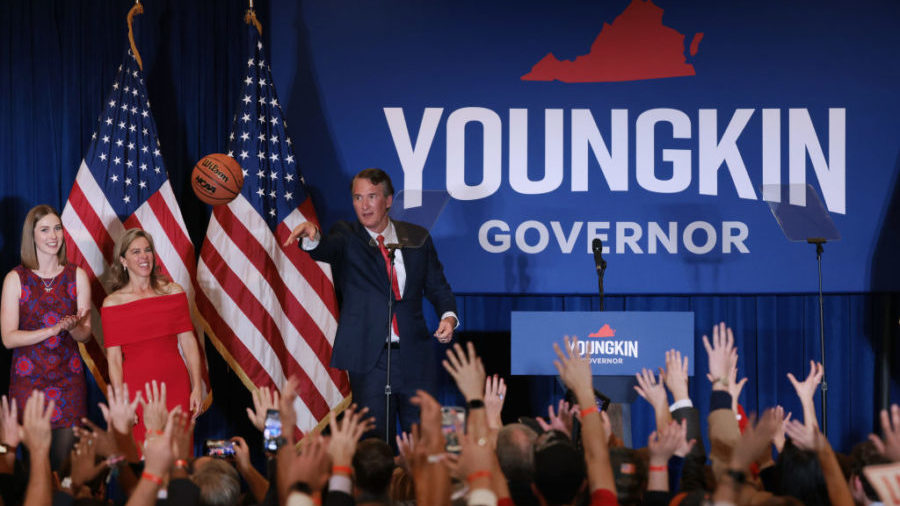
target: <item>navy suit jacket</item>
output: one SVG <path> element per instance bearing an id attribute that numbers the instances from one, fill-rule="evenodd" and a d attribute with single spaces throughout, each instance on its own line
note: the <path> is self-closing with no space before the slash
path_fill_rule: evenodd
<path id="1" fill-rule="evenodd" d="M 320 241 L 317 247 L 309 252 L 313 259 L 331 264 L 340 307 L 339 323 L 333 349 L 331 366 L 357 374 L 364 374 L 373 369 L 384 348 L 388 333 L 388 301 L 390 286 L 384 258 L 363 225 L 358 222 L 339 221 Z M 400 361 L 398 371 L 410 380 L 421 379 L 425 389 L 435 376 L 432 370 L 436 368 L 432 333 L 426 327 L 423 312 L 423 294 L 430 301 L 439 315 L 449 311 L 456 312 L 455 298 L 446 279 L 431 238 L 424 228 L 409 223 L 393 221 L 400 244 L 421 244 L 420 247 L 401 247 L 406 276 L 402 300 L 393 302 L 400 335 Z"/>

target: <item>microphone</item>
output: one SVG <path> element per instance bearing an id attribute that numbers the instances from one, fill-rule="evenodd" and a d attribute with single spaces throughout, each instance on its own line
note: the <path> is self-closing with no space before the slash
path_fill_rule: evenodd
<path id="1" fill-rule="evenodd" d="M 602 257 L 602 248 L 603 250 L 602 241 L 600 238 L 594 238 L 592 242 L 592 249 L 594 257 L 596 269 L 599 272 L 605 270 L 606 266 L 606 261 Z"/>
<path id="2" fill-rule="evenodd" d="M 386 249 L 393 251 L 405 247 L 405 244 L 401 243 L 385 243 L 384 245 Z M 369 246 L 378 247 L 378 243 L 374 238 L 370 238 L 369 242 Z"/>

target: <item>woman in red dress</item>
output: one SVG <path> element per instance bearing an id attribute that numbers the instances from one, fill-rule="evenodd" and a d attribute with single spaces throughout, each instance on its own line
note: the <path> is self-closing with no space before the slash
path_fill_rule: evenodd
<path id="1" fill-rule="evenodd" d="M 21 413 L 27 399 L 34 389 L 43 391 L 47 397 L 56 401 L 52 420 L 51 464 L 56 470 L 68 454 L 74 441 L 71 427 L 86 415 L 86 382 L 76 341 L 85 342 L 91 338 L 90 305 L 90 284 L 85 271 L 67 262 L 64 234 L 59 214 L 49 205 L 38 205 L 29 211 L 22 226 L 21 263 L 5 276 L 0 300 L 0 331 L 4 347 L 13 350 L 10 374 L 10 395 Z"/>
<path id="2" fill-rule="evenodd" d="M 195 417 L 200 411 L 202 398 L 200 360 L 197 342 L 194 336 L 187 296 L 181 286 L 164 278 L 159 272 L 155 260 L 155 249 L 150 234 L 134 227 L 126 231 L 115 243 L 114 260 L 107 273 L 112 291 L 103 302 L 102 322 L 111 382 L 115 385 L 127 384 L 131 393 L 143 391 L 145 384 L 153 380 L 167 385 L 167 408 L 171 410 L 180 405 L 185 412 L 191 411 Z M 139 406 L 138 421 L 134 428 L 134 436 L 140 445 L 144 439 L 145 429 Z M 184 355 L 184 361 L 179 352 L 179 345 Z"/>

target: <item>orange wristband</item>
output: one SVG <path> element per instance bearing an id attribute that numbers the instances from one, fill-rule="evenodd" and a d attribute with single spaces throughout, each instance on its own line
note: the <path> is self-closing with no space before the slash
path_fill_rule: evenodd
<path id="1" fill-rule="evenodd" d="M 597 405 L 593 405 L 586 408 L 580 410 L 580 416 L 583 417 L 587 416 L 588 414 L 595 413 L 599 413 L 599 409 Z"/>
<path id="2" fill-rule="evenodd" d="M 141 478 L 152 482 L 158 486 L 163 486 L 163 479 L 155 475 L 145 471 L 141 474 Z"/>
<path id="3" fill-rule="evenodd" d="M 666 472 L 668 467 L 664 466 L 656 466 L 652 465 L 650 466 L 649 467 L 649 471 L 654 472 Z"/>
<path id="4" fill-rule="evenodd" d="M 332 474 L 343 474 L 348 476 L 352 475 L 352 469 L 348 466 L 346 466 L 336 465 L 332 467 Z"/>
<path id="5" fill-rule="evenodd" d="M 177 459 L 174 463 L 174 467 L 186 470 L 188 469 L 188 464 L 187 460 L 183 459 Z"/>
<path id="6" fill-rule="evenodd" d="M 470 483 L 480 478 L 491 478 L 491 471 L 487 470 L 480 470 L 482 471 L 477 471 L 470 474 L 466 477 L 466 481 Z"/>

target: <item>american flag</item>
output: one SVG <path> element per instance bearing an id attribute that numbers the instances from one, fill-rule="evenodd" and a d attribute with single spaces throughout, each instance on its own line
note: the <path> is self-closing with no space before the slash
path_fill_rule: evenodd
<path id="1" fill-rule="evenodd" d="M 156 126 L 151 114 L 142 72 L 132 52 L 128 50 L 117 72 L 111 91 L 107 97 L 85 157 L 82 162 L 62 214 L 62 220 L 66 235 L 68 260 L 85 270 L 91 281 L 93 303 L 92 326 L 95 339 L 80 345 L 82 355 L 103 392 L 108 381 L 107 364 L 102 346 L 102 327 L 98 312 L 107 293 L 98 279 L 112 260 L 114 241 L 129 228 L 138 227 L 150 233 L 154 239 L 157 263 L 163 272 L 184 288 L 191 304 L 195 322 L 199 322 L 194 302 L 194 280 L 196 276 L 195 253 L 169 180 L 159 147 Z M 209 393 L 209 383 L 202 343 L 202 333 L 198 332 L 204 381 L 205 393 Z M 212 400 L 207 394 L 206 403 Z"/>
<path id="2" fill-rule="evenodd" d="M 302 434 L 315 430 L 332 410 L 341 410 L 349 401 L 349 383 L 346 373 L 329 367 L 338 314 L 330 266 L 315 262 L 294 244 L 284 248 L 282 244 L 295 226 L 306 220 L 317 222 L 316 214 L 304 186 L 286 129 L 283 109 L 279 103 L 268 63 L 256 29 L 251 26 L 249 30 L 246 72 L 240 88 L 238 105 L 228 143 L 228 155 L 235 157 L 243 169 L 244 183 L 241 193 L 231 203 L 214 207 L 200 255 L 197 302 L 214 344 L 249 389 L 261 386 L 280 389 L 288 377 L 297 375 L 301 380 L 295 405 L 298 431 Z"/>

